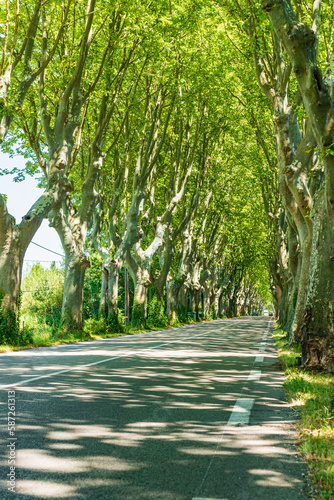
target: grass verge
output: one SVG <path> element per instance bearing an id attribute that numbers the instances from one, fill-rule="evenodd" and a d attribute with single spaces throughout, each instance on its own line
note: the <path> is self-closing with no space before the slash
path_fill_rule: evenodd
<path id="1" fill-rule="evenodd" d="M 313 370 L 308 370 L 298 366 L 298 359 L 300 355 L 300 348 L 288 346 L 287 333 L 277 325 L 273 336 L 279 351 L 280 358 L 284 367 L 286 377 L 284 385 L 288 400 L 293 408 L 299 415 L 298 427 L 299 433 L 299 449 L 302 456 L 308 462 L 310 474 L 310 480 L 317 486 L 313 493 L 313 498 L 330 499 L 334 500 L 334 375 Z"/>

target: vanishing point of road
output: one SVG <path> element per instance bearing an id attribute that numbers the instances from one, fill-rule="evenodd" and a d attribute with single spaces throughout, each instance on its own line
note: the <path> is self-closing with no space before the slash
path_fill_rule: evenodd
<path id="1" fill-rule="evenodd" d="M 162 331 L 10 353 L 0 354 L 2 445 L 0 499 L 173 500 L 268 500 L 300 500 L 308 498 L 306 490 L 305 469 L 295 450 L 295 416 L 286 403 L 282 386 L 283 378 L 271 334 L 271 318 L 267 317 L 246 318 L 208 322 Z M 7 490 L 8 459 L 11 442 L 7 427 L 8 394 L 15 390 L 15 442 L 12 446 L 15 460 L 15 493 Z"/>

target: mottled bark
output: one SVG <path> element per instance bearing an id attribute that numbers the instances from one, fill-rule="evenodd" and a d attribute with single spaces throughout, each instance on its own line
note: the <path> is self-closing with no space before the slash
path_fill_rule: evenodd
<path id="1" fill-rule="evenodd" d="M 91 265 L 84 252 L 85 235 L 88 228 L 88 224 L 83 224 L 71 203 L 68 196 L 63 203 L 50 212 L 50 226 L 55 228 L 61 240 L 65 256 L 65 278 L 63 300 L 63 314 L 65 321 L 65 326 L 68 331 L 70 328 L 81 329 L 82 325 L 82 313 L 83 291 L 85 272 L 87 268 Z"/>
<path id="2" fill-rule="evenodd" d="M 330 371 L 334 372 L 334 295 L 333 291 L 334 277 L 334 216 L 329 217 L 326 209 L 323 204 L 322 193 L 321 190 L 316 196 L 314 226 L 314 233 L 311 256 L 309 281 L 304 314 L 302 332 L 302 362 L 310 366 L 319 366 Z"/>
<path id="3" fill-rule="evenodd" d="M 266 73 L 262 64 L 262 60 L 258 53 L 254 52 L 255 69 L 260 87 L 270 102 L 274 112 L 274 122 L 276 131 L 277 155 L 279 170 L 278 184 L 283 205 L 291 219 L 291 225 L 297 234 L 300 252 L 294 255 L 299 261 L 298 285 L 292 274 L 289 280 L 283 279 L 281 283 L 281 296 L 285 298 L 280 304 L 288 307 L 284 312 L 280 306 L 280 320 L 290 333 L 290 340 L 301 341 L 301 328 L 307 285 L 310 251 L 312 240 L 312 221 L 310 217 L 310 210 L 312 201 L 307 182 L 307 174 L 315 145 L 314 135 L 310 127 L 307 127 L 306 132 L 302 138 L 299 128 L 294 106 L 289 105 L 288 98 L 289 72 L 285 63 L 279 38 L 274 35 L 274 52 L 276 65 L 271 74 L 271 82 L 267 77 Z M 292 289 L 297 293 L 297 301 L 292 294 Z M 288 285 L 289 290 L 282 289 Z M 289 293 L 291 298 L 286 298 Z"/>
<path id="4" fill-rule="evenodd" d="M 4 295 L 2 305 L 5 310 L 17 311 L 18 301 L 21 282 L 23 261 L 26 250 L 36 232 L 40 226 L 43 220 L 65 191 L 72 188 L 69 183 L 64 181 L 61 189 L 46 191 L 42 195 L 23 218 L 20 224 L 16 224 L 14 218 L 8 213 L 6 204 L 2 195 L 0 195 L 0 289 Z"/>
<path id="5" fill-rule="evenodd" d="M 75 330 L 80 330 L 82 327 L 82 315 L 83 293 L 85 274 L 86 269 L 90 266 L 90 262 L 84 254 L 79 256 L 75 253 L 65 252 L 66 257 L 65 258 L 66 274 L 64 286 L 63 305 L 62 313 L 65 323 L 66 331 Z"/>
<path id="6" fill-rule="evenodd" d="M 332 258 L 334 243 L 333 223 L 334 219 L 334 154 L 332 147 L 334 140 L 334 104 L 331 97 L 332 85 L 325 81 L 320 68 L 317 63 L 317 22 L 311 27 L 299 21 L 289 0 L 261 0 L 262 7 L 268 14 L 272 25 L 277 35 L 284 45 L 292 65 L 303 101 L 317 145 L 323 155 L 322 159 L 325 170 L 325 178 L 324 187 L 315 195 L 316 201 L 316 214 L 305 308 L 304 320 L 302 328 L 303 336 L 303 362 L 313 365 L 318 364 L 324 368 L 333 370 L 334 295 L 332 291 L 333 283 L 333 262 Z"/>
<path id="7" fill-rule="evenodd" d="M 177 321 L 177 312 L 178 296 L 180 287 L 179 283 L 178 283 L 174 281 L 167 281 L 166 285 L 167 301 L 167 312 L 168 318 L 170 323 Z"/>

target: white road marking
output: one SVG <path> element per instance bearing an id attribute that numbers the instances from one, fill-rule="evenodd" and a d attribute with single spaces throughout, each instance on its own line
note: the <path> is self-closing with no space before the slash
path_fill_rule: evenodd
<path id="1" fill-rule="evenodd" d="M 255 358 L 255 362 L 263 362 L 264 361 L 264 357 L 262 356 L 258 356 Z"/>
<path id="2" fill-rule="evenodd" d="M 267 349 L 265 348 L 261 347 L 263 348 L 259 348 L 259 351 L 264 351 Z"/>
<path id="3" fill-rule="evenodd" d="M 193 497 L 192 500 L 230 500 L 228 499 L 218 499 L 214 498 L 200 497 Z"/>
<path id="4" fill-rule="evenodd" d="M 255 398 L 239 398 L 236 402 L 231 415 L 227 424 L 228 426 L 245 425 L 249 423 L 250 416 L 250 412 L 254 404 Z"/>
<path id="5" fill-rule="evenodd" d="M 160 347 L 174 343 L 182 343 L 183 340 L 187 340 L 223 330 L 231 325 L 231 321 L 230 323 L 221 328 L 219 328 L 198 334 L 188 337 L 171 341 L 148 348 L 136 351 L 132 351 L 126 354 L 121 355 L 108 358 L 87 364 L 77 366 L 43 375 L 41 376 L 23 380 L 15 383 L 0 386 L 0 389 L 5 389 L 18 386 L 21 386 L 31 382 L 70 372 L 97 365 L 105 363 L 109 361 L 140 354 L 144 352 L 156 349 Z M 232 321 L 233 326 L 234 325 L 243 321 L 242 319 L 238 321 Z"/>
<path id="6" fill-rule="evenodd" d="M 249 375 L 248 377 L 248 381 L 253 381 L 260 380 L 261 376 L 261 370 L 252 370 Z"/>

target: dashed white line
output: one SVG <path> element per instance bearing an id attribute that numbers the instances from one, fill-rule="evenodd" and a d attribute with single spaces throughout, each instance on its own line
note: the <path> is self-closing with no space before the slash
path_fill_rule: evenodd
<path id="1" fill-rule="evenodd" d="M 264 360 L 264 356 L 258 356 L 255 358 L 255 362 L 263 362 Z"/>
<path id="2" fill-rule="evenodd" d="M 261 370 L 252 370 L 249 375 L 248 377 L 248 381 L 253 381 L 260 380 L 261 376 Z"/>
<path id="3" fill-rule="evenodd" d="M 231 414 L 230 418 L 227 424 L 229 426 L 246 425 L 249 423 L 250 415 L 251 410 L 254 404 L 255 398 L 239 398 L 236 402 Z"/>

